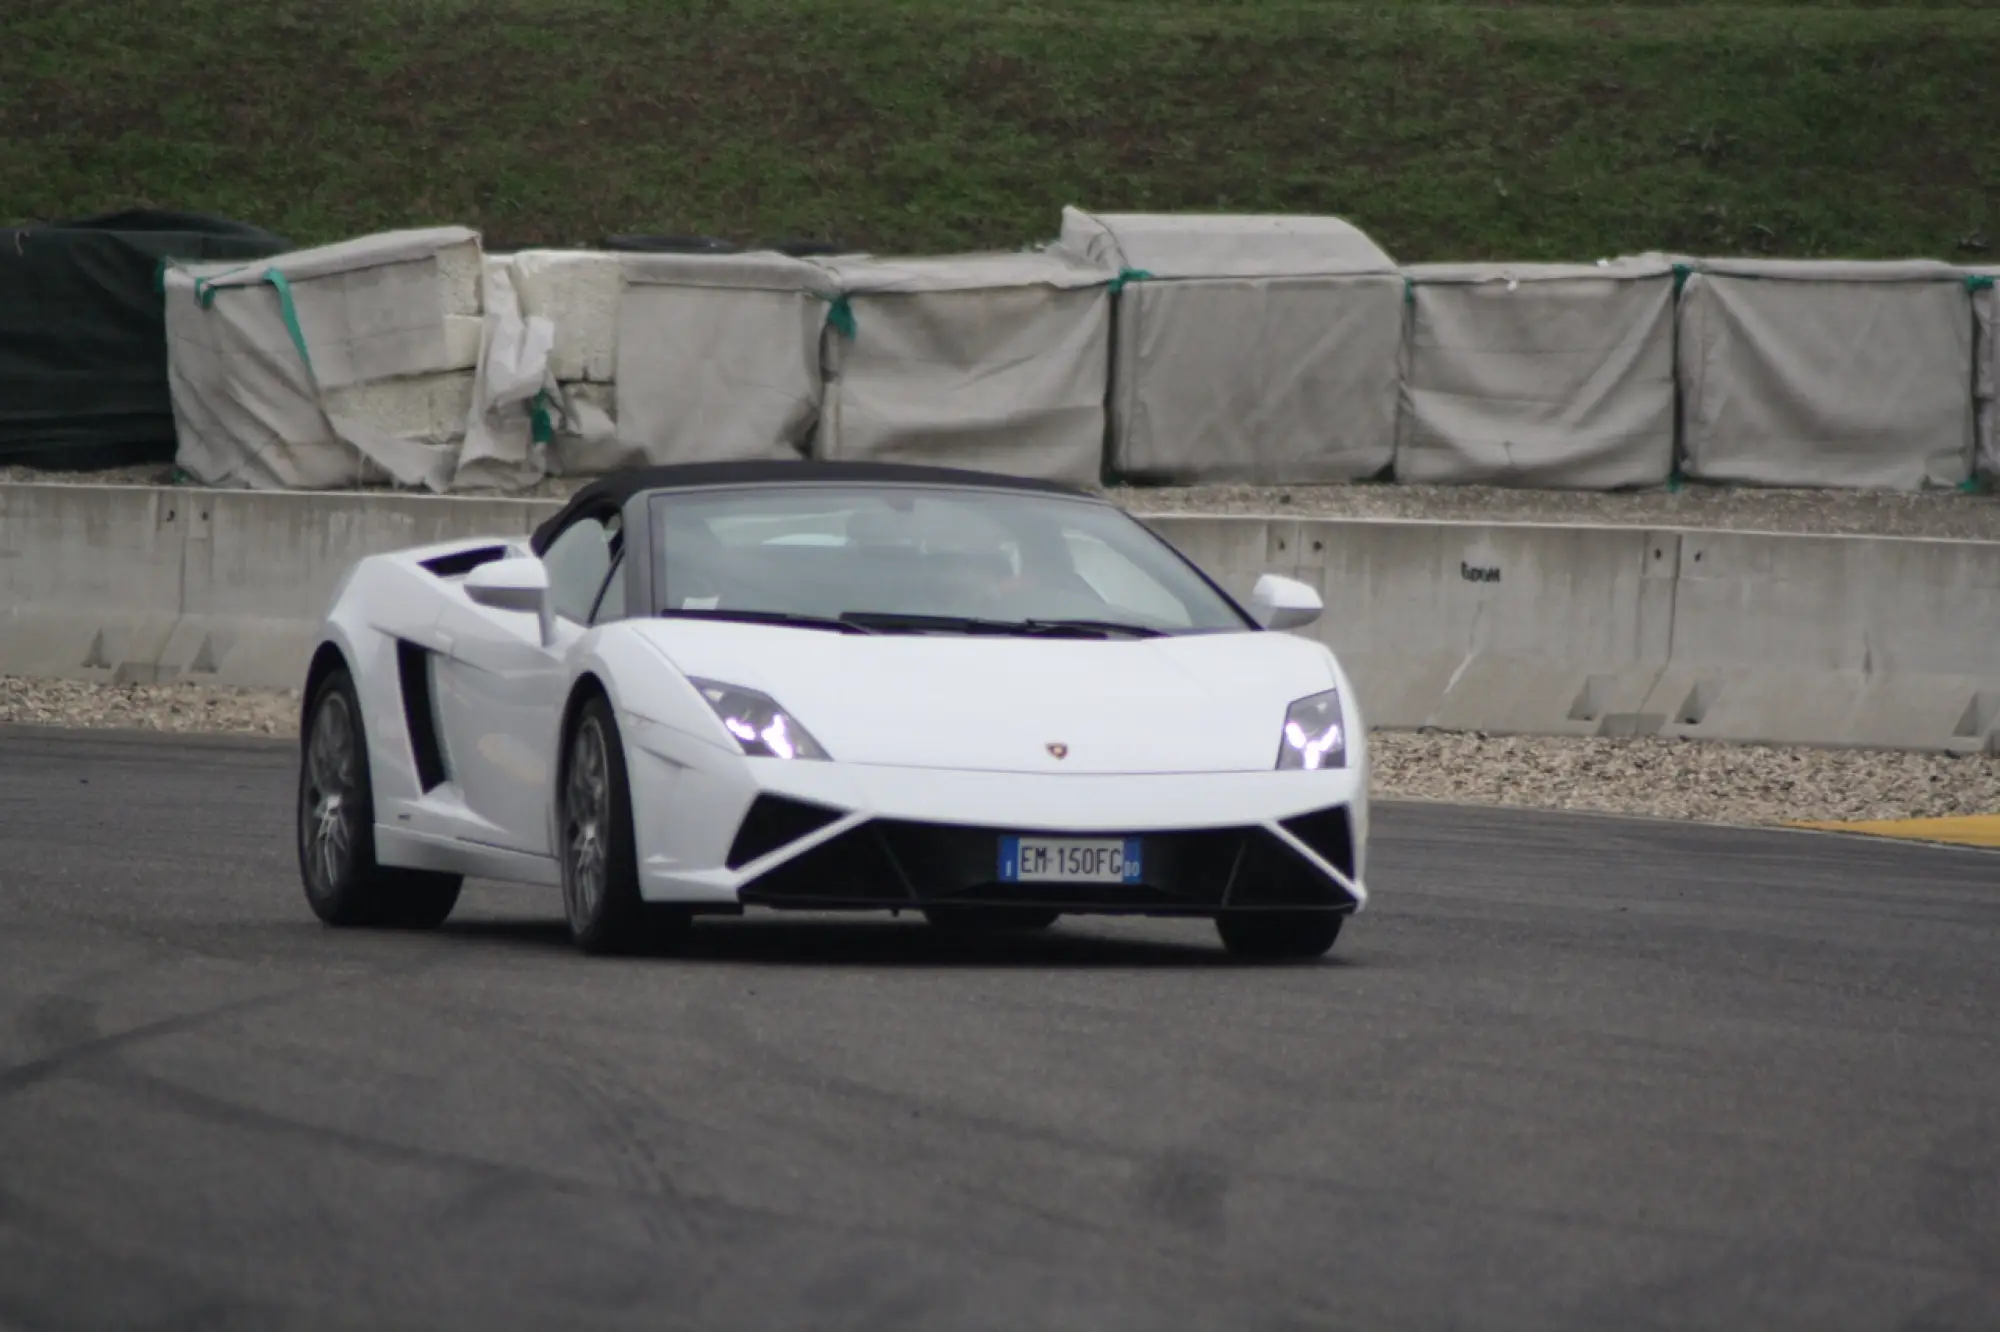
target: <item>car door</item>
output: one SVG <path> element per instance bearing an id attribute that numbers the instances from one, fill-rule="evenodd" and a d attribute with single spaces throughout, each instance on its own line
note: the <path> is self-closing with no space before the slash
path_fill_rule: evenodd
<path id="1" fill-rule="evenodd" d="M 537 855 L 552 855 L 551 805 L 560 718 L 569 680 L 568 655 L 592 624 L 607 584 L 622 570 L 617 512 L 581 517 L 562 531 L 543 554 L 554 613 L 553 642 L 544 646 L 535 614 L 487 608 L 458 598 L 449 603 L 438 624 L 445 654 L 438 663 L 438 712 L 448 759 L 472 822 L 462 834 L 466 839 Z"/>

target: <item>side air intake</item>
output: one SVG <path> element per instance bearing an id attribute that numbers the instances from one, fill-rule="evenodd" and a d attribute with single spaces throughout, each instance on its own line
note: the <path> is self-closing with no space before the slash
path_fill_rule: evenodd
<path id="1" fill-rule="evenodd" d="M 727 857 L 726 864 L 732 870 L 827 826 L 843 816 L 840 811 L 807 802 L 763 793 L 756 798 L 742 822 Z"/>
<path id="2" fill-rule="evenodd" d="M 407 731 L 411 742 L 414 763 L 422 790 L 426 793 L 447 781 L 446 765 L 436 728 L 430 681 L 429 651 L 415 644 L 399 639 L 396 646 L 399 681 Z"/>
<path id="3" fill-rule="evenodd" d="M 433 558 L 422 562 L 424 568 L 442 578 L 461 576 L 484 564 L 496 561 L 506 557 L 506 547 L 498 545 L 474 548 Z"/>

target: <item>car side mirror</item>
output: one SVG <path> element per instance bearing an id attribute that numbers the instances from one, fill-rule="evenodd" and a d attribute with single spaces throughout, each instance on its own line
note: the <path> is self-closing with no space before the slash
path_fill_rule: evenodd
<path id="1" fill-rule="evenodd" d="M 464 585 L 468 597 L 477 604 L 495 609 L 529 613 L 537 616 L 542 647 L 554 642 L 554 621 L 547 568 L 540 559 L 532 556 L 522 556 L 483 563 L 468 573 Z"/>
<path id="2" fill-rule="evenodd" d="M 1310 586 L 1296 579 L 1268 573 L 1259 578 L 1253 590 L 1251 610 L 1254 618 L 1266 629 L 1277 631 L 1299 628 L 1315 622 L 1323 612 L 1323 603 L 1318 593 Z"/>

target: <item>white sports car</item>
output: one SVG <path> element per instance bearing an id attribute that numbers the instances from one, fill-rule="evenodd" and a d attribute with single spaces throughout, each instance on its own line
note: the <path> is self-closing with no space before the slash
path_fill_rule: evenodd
<path id="1" fill-rule="evenodd" d="M 431 928 L 448 917 L 466 876 L 560 886 L 574 942 L 592 952 L 661 946 L 699 915 L 757 908 L 913 910 L 946 929 L 1041 928 L 1070 912 L 1210 917 L 1230 951 L 1261 957 L 1318 957 L 1362 905 L 1368 767 L 1364 727 L 1342 668 L 1325 645 L 1280 631 L 1313 622 L 1322 604 L 1310 586 L 1265 574 L 1246 609 L 1159 536 L 1110 502 L 1059 485 L 901 464 L 775 462 L 653 468 L 609 475 L 587 485 L 530 537 L 458 541 L 361 559 L 336 594 L 305 682 L 296 836 L 306 896 L 329 924 Z"/>

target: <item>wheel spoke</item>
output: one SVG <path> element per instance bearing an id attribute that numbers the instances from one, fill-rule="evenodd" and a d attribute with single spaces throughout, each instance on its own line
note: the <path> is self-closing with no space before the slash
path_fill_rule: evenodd
<path id="1" fill-rule="evenodd" d="M 307 778 L 306 805 L 308 860 L 321 889 L 331 891 L 339 885 L 351 859 L 355 755 L 352 719 L 346 699 L 336 692 L 325 697 L 314 719 L 305 762 Z"/>
<path id="2" fill-rule="evenodd" d="M 565 904 L 575 925 L 586 925 L 596 909 L 603 889 L 605 869 L 606 759 L 602 731 L 594 718 L 583 722 L 573 743 L 569 773 L 565 788 Z"/>

